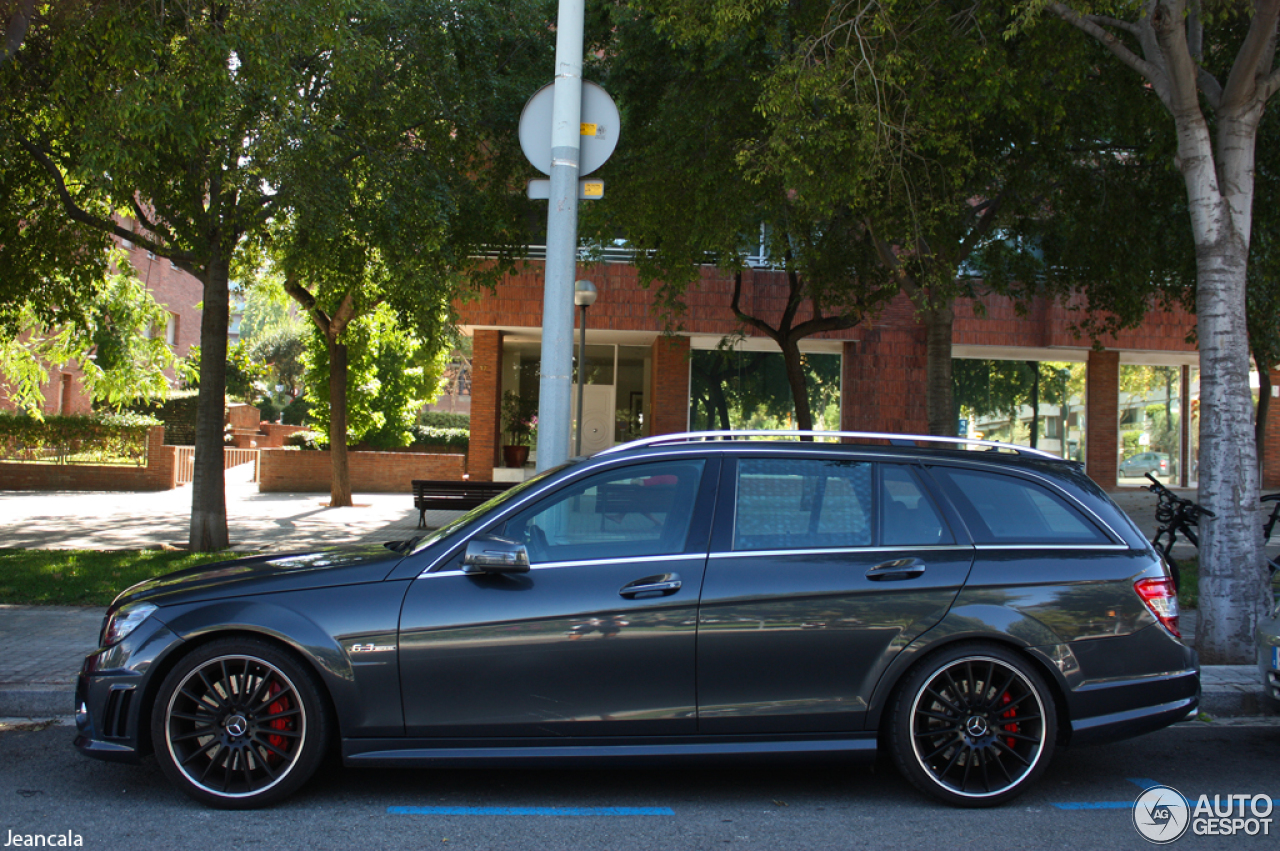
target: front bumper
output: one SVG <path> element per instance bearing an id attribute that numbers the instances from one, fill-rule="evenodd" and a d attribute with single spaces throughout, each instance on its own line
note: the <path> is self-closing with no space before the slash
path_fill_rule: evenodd
<path id="1" fill-rule="evenodd" d="M 85 755 L 106 761 L 135 763 L 150 750 L 149 717 L 144 712 L 146 702 L 158 684 L 153 678 L 159 661 L 181 643 L 181 639 L 154 617 L 140 626 L 122 642 L 110 648 L 100 648 L 86 658 L 77 679 L 75 695 L 75 715 L 77 730 L 73 745 Z"/>

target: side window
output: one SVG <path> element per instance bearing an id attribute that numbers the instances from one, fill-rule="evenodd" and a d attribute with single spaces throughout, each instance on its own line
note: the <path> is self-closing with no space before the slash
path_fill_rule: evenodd
<path id="1" fill-rule="evenodd" d="M 500 534 L 526 544 L 531 563 L 627 558 L 683 553 L 705 462 L 697 460 L 634 465 L 597 474 L 556 493 L 508 520 Z"/>
<path id="2" fill-rule="evenodd" d="M 864 462 L 814 459 L 742 459 L 738 466 L 737 501 L 734 531 L 734 549 L 740 551 L 779 549 L 852 547 L 870 545 L 872 512 L 872 464 Z"/>
<path id="3" fill-rule="evenodd" d="M 928 545 L 951 544 L 955 542 L 937 510 L 909 469 L 895 464 L 883 464 L 881 479 L 881 532 L 880 543 L 887 546 L 902 545 Z"/>
<path id="4" fill-rule="evenodd" d="M 1105 544 L 1111 542 L 1093 523 L 1065 500 L 1039 484 L 1020 478 L 982 471 L 935 467 L 932 471 L 948 490 L 969 526 L 977 543 L 1016 543 Z"/>

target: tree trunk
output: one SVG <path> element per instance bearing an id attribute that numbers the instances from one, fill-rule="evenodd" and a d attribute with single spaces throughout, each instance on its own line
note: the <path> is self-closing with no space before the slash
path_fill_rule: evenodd
<path id="1" fill-rule="evenodd" d="M 1038 363 L 1034 361 L 1026 361 L 1027 365 L 1032 371 L 1032 384 L 1030 400 L 1030 406 L 1032 410 L 1032 417 L 1029 444 L 1031 448 L 1038 448 L 1038 443 L 1040 419 L 1039 415 L 1040 393 L 1040 376 Z"/>
<path id="2" fill-rule="evenodd" d="M 348 507 L 353 505 L 347 446 L 347 400 L 348 354 L 347 345 L 336 342 L 336 335 L 326 337 L 329 361 L 330 428 L 329 439 L 332 470 L 330 507 Z"/>
<path id="3" fill-rule="evenodd" d="M 922 312 L 922 316 L 926 329 L 927 356 L 926 367 L 926 412 L 929 434 L 941 436 L 956 436 L 957 426 L 954 398 L 954 383 L 952 371 L 952 340 L 954 313 L 952 305 L 948 303 Z"/>
<path id="4" fill-rule="evenodd" d="M 796 426 L 798 430 L 808 431 L 813 429 L 813 420 L 808 397 L 801 353 L 795 340 L 788 340 L 781 345 L 787 380 L 791 391 L 796 414 Z"/>
<path id="5" fill-rule="evenodd" d="M 229 548 L 229 540 L 226 516 L 224 461 L 223 455 L 224 441 L 226 362 L 228 344 L 229 304 L 228 284 L 229 262 L 219 247 L 215 247 L 204 277 L 200 341 L 200 388 L 198 397 L 191 513 L 188 548 L 192 552 L 215 552 Z"/>
<path id="6" fill-rule="evenodd" d="M 1253 403 L 1249 382 L 1250 361 L 1245 304 L 1250 218 L 1253 187 L 1253 143 L 1257 120 L 1221 117 L 1218 169 L 1213 169 L 1213 151 L 1204 121 L 1179 120 L 1179 153 L 1187 186 L 1197 257 L 1197 310 L 1201 371 L 1201 430 L 1198 501 L 1217 516 L 1200 524 L 1200 617 L 1195 643 L 1204 664 L 1248 664 L 1255 660 L 1254 628 L 1270 601 L 1260 542 L 1258 467 L 1253 431 Z M 1240 149 L 1239 139 L 1249 138 L 1248 151 Z"/>

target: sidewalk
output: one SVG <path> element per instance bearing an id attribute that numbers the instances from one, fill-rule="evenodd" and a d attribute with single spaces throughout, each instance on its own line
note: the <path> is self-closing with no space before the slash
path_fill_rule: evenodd
<path id="1" fill-rule="evenodd" d="M 0 523 L 5 547 L 53 549 L 141 549 L 165 544 L 186 545 L 191 489 L 180 490 L 153 494 L 0 492 Z M 354 507 L 329 509 L 325 494 L 260 494 L 248 478 L 248 467 L 228 471 L 227 492 L 228 527 L 235 550 L 277 552 L 335 544 L 403 539 L 420 533 L 410 494 L 357 494 Z M 72 714 L 74 682 L 84 656 L 97 647 L 103 608 L 0 605 L 0 717 L 48 717 Z M 1255 666 L 1206 666 L 1202 672 L 1202 711 L 1217 717 L 1258 714 L 1262 711 L 1260 680 Z M 1122 491 L 1112 496 L 1149 537 L 1154 528 L 1154 496 L 1144 491 Z M 1182 631 L 1189 642 L 1195 635 L 1195 611 L 1183 612 Z M 456 512 L 427 512 L 428 526 L 436 527 L 456 516 Z"/>

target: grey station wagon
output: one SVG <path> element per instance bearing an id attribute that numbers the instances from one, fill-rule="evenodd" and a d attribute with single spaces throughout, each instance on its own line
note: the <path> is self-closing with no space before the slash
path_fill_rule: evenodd
<path id="1" fill-rule="evenodd" d="M 352 766 L 453 766 L 588 762 L 616 765 L 730 757 L 870 757 L 883 748 L 913 785 L 953 805 L 986 806 L 1013 799 L 1046 770 L 1055 747 L 1143 734 L 1182 719 L 1198 707 L 1197 657 L 1179 638 L 1177 605 L 1169 572 L 1137 528 L 1075 464 L 1034 450 L 979 441 L 839 433 L 840 443 L 792 440 L 799 433 L 717 433 L 654 436 L 538 475 L 421 539 L 389 544 L 252 558 L 191 569 L 134 586 L 116 599 L 78 681 L 76 746 L 89 756 L 131 762 L 152 751 L 167 777 L 199 801 L 228 809 L 268 804 L 297 791 L 332 747 Z"/>

